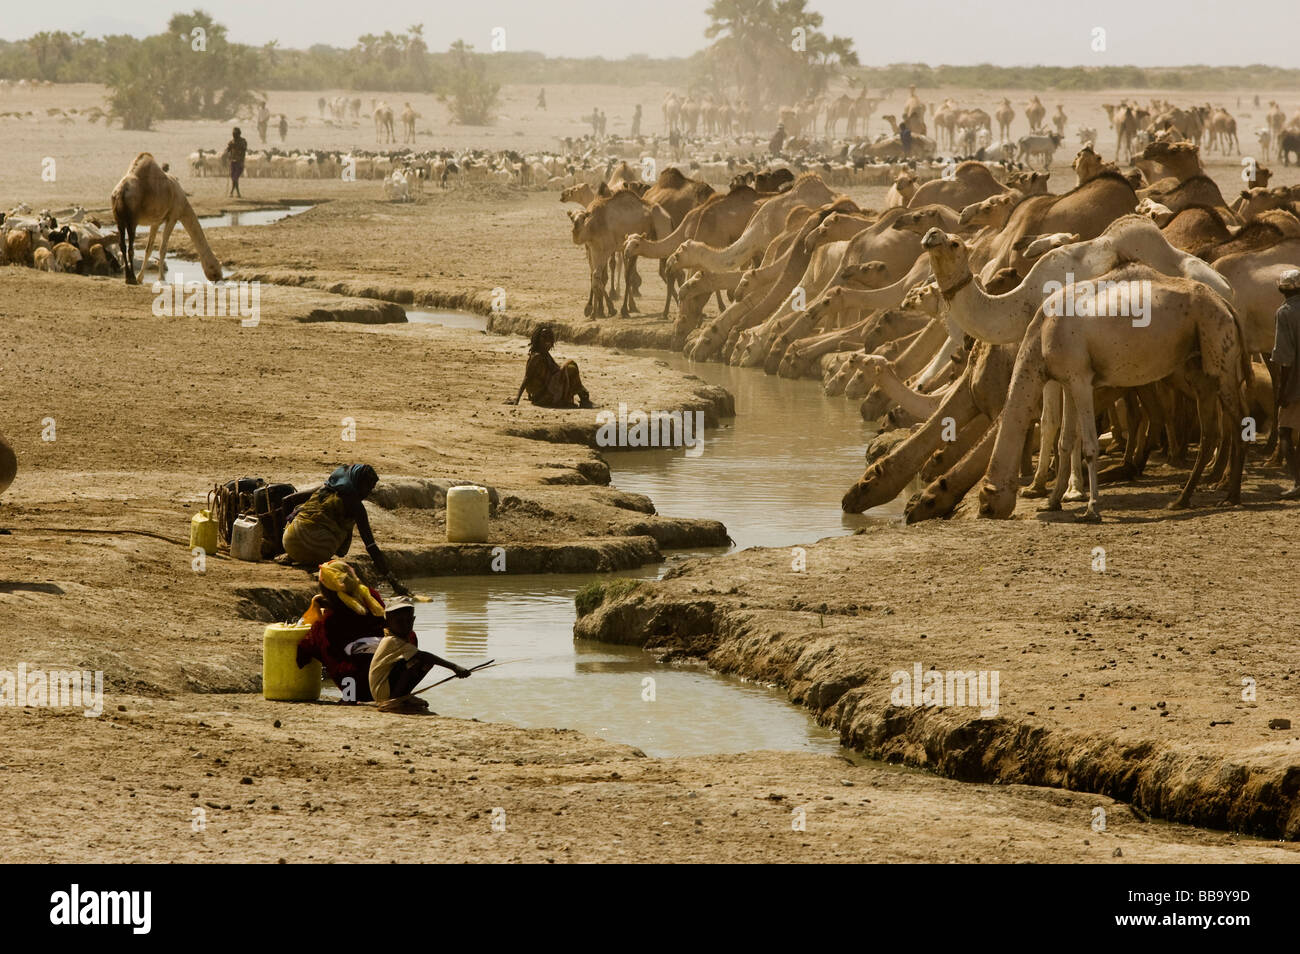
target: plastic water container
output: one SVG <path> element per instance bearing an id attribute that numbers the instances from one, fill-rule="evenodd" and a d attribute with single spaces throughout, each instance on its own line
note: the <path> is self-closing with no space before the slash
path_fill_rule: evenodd
<path id="1" fill-rule="evenodd" d="M 487 543 L 489 522 L 489 494 L 485 488 L 471 485 L 451 487 L 447 492 L 447 541 L 454 543 Z"/>
<path id="2" fill-rule="evenodd" d="M 236 559 L 248 561 L 260 561 L 262 554 L 262 528 L 260 520 L 255 516 L 240 516 L 234 521 L 231 536 L 230 554 Z"/>
<path id="3" fill-rule="evenodd" d="M 298 642 L 310 632 L 310 625 L 302 623 L 275 623 L 265 627 L 263 644 L 263 695 L 266 700 L 287 701 L 315 701 L 320 695 L 322 667 L 315 659 L 300 670 L 296 659 Z"/>
<path id="4" fill-rule="evenodd" d="M 217 523 L 212 518 L 209 510 L 203 509 L 192 517 L 190 529 L 190 548 L 201 547 L 206 554 L 213 555 L 217 553 L 219 537 Z"/>

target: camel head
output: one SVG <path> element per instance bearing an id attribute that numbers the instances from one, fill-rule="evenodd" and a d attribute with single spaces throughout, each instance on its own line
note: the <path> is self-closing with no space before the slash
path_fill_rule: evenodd
<path id="1" fill-rule="evenodd" d="M 955 505 L 957 500 L 946 477 L 940 477 L 938 480 L 911 498 L 905 508 L 905 522 L 910 525 L 926 520 L 947 515 Z"/>
<path id="2" fill-rule="evenodd" d="M 939 228 L 932 228 L 922 238 L 921 245 L 924 251 L 929 255 L 932 268 L 941 288 L 950 288 L 969 278 L 970 274 L 968 255 L 965 244 L 957 237 L 950 235 Z"/>
<path id="3" fill-rule="evenodd" d="M 1162 227 L 1174 217 L 1172 210 L 1147 196 L 1139 202 L 1135 209 L 1135 213 L 1151 219 L 1158 226 Z"/>
<path id="4" fill-rule="evenodd" d="M 989 226 L 1000 227 L 1004 224 L 1018 198 L 1010 193 L 1000 193 L 982 201 L 965 206 L 961 211 L 959 217 L 959 225 L 974 227 Z"/>
<path id="5" fill-rule="evenodd" d="M 899 306 L 904 310 L 915 310 L 920 311 L 932 317 L 937 317 L 939 313 L 941 300 L 937 284 L 933 281 L 919 282 L 907 291 Z"/>
<path id="6" fill-rule="evenodd" d="M 1022 278 L 1014 266 L 1008 266 L 997 270 L 984 285 L 986 293 L 993 295 L 1002 295 L 1014 290 L 1021 284 Z"/>
<path id="7" fill-rule="evenodd" d="M 880 477 L 881 469 L 878 464 L 873 464 L 858 481 L 854 483 L 842 498 L 842 510 L 847 513 L 861 513 L 873 505 L 872 496 L 872 484 Z"/>
<path id="8" fill-rule="evenodd" d="M 894 222 L 892 228 L 896 230 L 912 232 L 919 235 L 924 235 L 929 229 L 942 226 L 944 218 L 941 212 L 933 207 L 927 207 L 902 214 Z"/>
<path id="9" fill-rule="evenodd" d="M 857 287 L 868 290 L 877 289 L 886 286 L 889 271 L 886 263 L 875 260 L 843 267 L 837 280 L 843 284 L 852 284 Z"/>
<path id="10" fill-rule="evenodd" d="M 1006 519 L 1010 517 L 1014 511 L 1016 502 L 1016 493 L 1014 488 L 1000 488 L 991 482 L 986 482 L 981 488 L 979 494 L 979 516 L 983 518 Z"/>

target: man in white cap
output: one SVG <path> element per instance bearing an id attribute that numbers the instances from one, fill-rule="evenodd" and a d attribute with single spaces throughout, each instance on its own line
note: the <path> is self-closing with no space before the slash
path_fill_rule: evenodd
<path id="1" fill-rule="evenodd" d="M 1275 341 L 1272 358 L 1277 367 L 1275 382 L 1275 397 L 1278 408 L 1277 426 L 1280 434 L 1280 447 L 1294 486 L 1281 495 L 1282 499 L 1291 500 L 1300 499 L 1300 421 L 1300 375 L 1295 372 L 1300 359 L 1300 269 L 1288 269 L 1279 276 L 1278 287 L 1286 299 L 1276 314 Z"/>

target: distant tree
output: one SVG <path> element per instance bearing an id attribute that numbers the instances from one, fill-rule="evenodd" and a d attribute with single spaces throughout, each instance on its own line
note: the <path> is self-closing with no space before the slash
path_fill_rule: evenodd
<path id="1" fill-rule="evenodd" d="M 807 0 L 713 0 L 707 11 L 710 21 L 704 35 L 713 42 L 706 52 L 711 72 L 731 77 L 728 87 L 755 106 L 772 106 L 793 102 L 825 92 L 832 78 L 845 68 L 859 65 L 850 39 L 821 33 L 822 15 L 808 8 Z"/>
<path id="2" fill-rule="evenodd" d="M 458 39 L 449 49 L 450 67 L 445 91 L 438 96 L 439 100 L 448 106 L 455 121 L 465 125 L 487 125 L 492 121 L 493 113 L 498 101 L 500 86 L 488 79 L 486 57 L 472 52 L 473 47 Z"/>

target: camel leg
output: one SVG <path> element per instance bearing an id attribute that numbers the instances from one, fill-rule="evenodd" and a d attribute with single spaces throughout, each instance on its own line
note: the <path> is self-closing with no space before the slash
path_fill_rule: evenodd
<path id="1" fill-rule="evenodd" d="M 627 256 L 625 263 L 626 273 L 624 277 L 624 294 L 622 307 L 620 313 L 621 317 L 626 318 L 636 309 L 636 305 L 634 296 L 639 287 L 639 283 L 634 283 L 636 256 Z"/>
<path id="2" fill-rule="evenodd" d="M 1176 499 L 1166 507 L 1171 510 L 1186 509 L 1190 504 L 1194 490 L 1206 466 L 1208 455 L 1208 435 L 1213 433 L 1216 420 L 1215 384 L 1209 379 L 1198 373 L 1194 378 L 1189 374 L 1190 381 L 1195 389 L 1197 397 L 1197 406 L 1202 438 L 1198 443 L 1197 455 L 1191 472 L 1182 490 Z"/>
<path id="3" fill-rule="evenodd" d="M 158 225 L 156 224 L 150 227 L 149 235 L 147 241 L 145 250 L 139 273 L 139 276 L 142 280 L 147 268 L 148 261 L 150 257 L 158 229 Z"/>
<path id="4" fill-rule="evenodd" d="M 1088 503 L 1086 509 L 1078 518 L 1083 521 L 1094 522 L 1101 520 L 1099 504 L 1099 485 L 1097 464 L 1100 451 L 1096 423 L 1092 382 L 1076 379 L 1070 383 L 1070 393 L 1073 401 L 1083 462 L 1088 471 Z"/>
<path id="5" fill-rule="evenodd" d="M 170 235 L 176 223 L 175 220 L 169 219 L 163 227 L 159 248 L 159 262 L 158 267 L 159 281 L 163 280 L 166 274 L 165 257 Z"/>
<path id="6" fill-rule="evenodd" d="M 910 524 L 933 518 L 949 516 L 984 474 L 991 459 L 998 428 L 989 423 L 985 427 L 977 442 L 958 462 L 955 466 L 924 490 L 918 498 L 908 504 L 906 511 L 906 521 Z"/>
<path id="7" fill-rule="evenodd" d="M 1078 444 L 1078 428 L 1073 406 L 1068 396 L 1063 393 L 1061 400 L 1061 418 L 1056 451 L 1057 469 L 1051 493 L 1041 509 L 1045 511 L 1058 511 L 1062 509 L 1062 503 L 1073 484 L 1073 468 L 1067 465 L 1067 459 L 1071 459 Z"/>
<path id="8" fill-rule="evenodd" d="M 1040 419 L 1040 433 L 1039 456 L 1032 484 L 1022 492 L 1023 496 L 1030 498 L 1046 496 L 1050 464 L 1052 454 L 1060 433 L 1062 423 L 1063 393 L 1060 384 L 1054 381 L 1047 381 L 1043 394 L 1043 409 Z"/>

